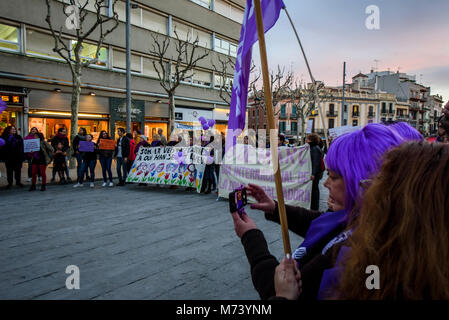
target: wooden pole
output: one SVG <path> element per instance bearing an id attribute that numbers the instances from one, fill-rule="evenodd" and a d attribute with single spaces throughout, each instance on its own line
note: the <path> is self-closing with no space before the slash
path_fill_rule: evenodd
<path id="1" fill-rule="evenodd" d="M 264 34 L 263 19 L 260 0 L 254 0 L 259 44 L 264 88 L 264 95 L 267 114 L 268 126 L 270 133 L 270 145 L 273 167 L 275 171 L 274 173 L 278 205 L 284 249 L 284 254 L 291 254 L 291 250 L 290 243 L 284 198 L 279 163 L 278 152 L 277 135 L 273 137 L 274 130 L 276 129 L 274 120 L 274 116 L 272 102 L 272 95 L 269 80 L 269 74 L 267 60 L 266 48 Z"/>

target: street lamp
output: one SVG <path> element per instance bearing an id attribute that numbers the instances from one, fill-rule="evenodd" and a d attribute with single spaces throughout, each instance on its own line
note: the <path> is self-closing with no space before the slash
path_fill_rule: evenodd
<path id="1" fill-rule="evenodd" d="M 130 13 L 131 9 L 139 8 L 137 4 L 130 4 L 130 0 L 126 0 L 126 129 L 129 134 L 131 131 L 131 59 L 130 36 Z"/>

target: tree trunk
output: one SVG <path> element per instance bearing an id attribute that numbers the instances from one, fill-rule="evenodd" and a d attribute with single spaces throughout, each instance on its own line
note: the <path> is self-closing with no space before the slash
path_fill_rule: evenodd
<path id="1" fill-rule="evenodd" d="M 71 109 L 71 117 L 70 146 L 70 157 L 69 168 L 75 168 L 75 160 L 72 156 L 74 153 L 73 145 L 73 141 L 78 132 L 78 119 L 79 105 L 81 89 L 81 65 L 77 64 L 74 67 L 74 72 L 72 75 L 72 86 Z"/>
<path id="2" fill-rule="evenodd" d="M 171 136 L 171 134 L 174 130 L 175 124 L 175 104 L 174 93 L 169 93 L 169 129 L 167 134 L 167 138 Z"/>
<path id="3" fill-rule="evenodd" d="M 304 144 L 305 142 L 305 118 L 303 114 L 301 116 L 301 124 L 302 122 L 301 129 L 301 144 Z"/>

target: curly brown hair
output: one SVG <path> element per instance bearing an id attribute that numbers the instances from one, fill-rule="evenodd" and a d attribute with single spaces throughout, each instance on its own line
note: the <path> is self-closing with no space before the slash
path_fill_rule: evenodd
<path id="1" fill-rule="evenodd" d="M 426 142 L 408 142 L 389 152 L 386 156 L 381 170 L 364 195 L 360 215 L 351 227 L 355 231 L 349 242 L 352 251 L 341 264 L 344 268 L 334 298 L 357 299 L 449 299 L 449 145 L 439 144 L 430 144 Z M 365 272 L 368 265 L 378 265 L 380 272 L 380 290 L 368 290 L 364 284 L 368 276 Z"/>

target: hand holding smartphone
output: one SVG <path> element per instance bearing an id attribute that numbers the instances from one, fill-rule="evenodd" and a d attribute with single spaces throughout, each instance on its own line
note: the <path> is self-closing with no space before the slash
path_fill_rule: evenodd
<path id="1" fill-rule="evenodd" d="M 230 212 L 233 213 L 237 211 L 240 215 L 244 214 L 244 206 L 247 205 L 247 195 L 246 188 L 242 186 L 241 187 L 237 189 L 230 193 L 229 194 L 229 198 Z"/>

